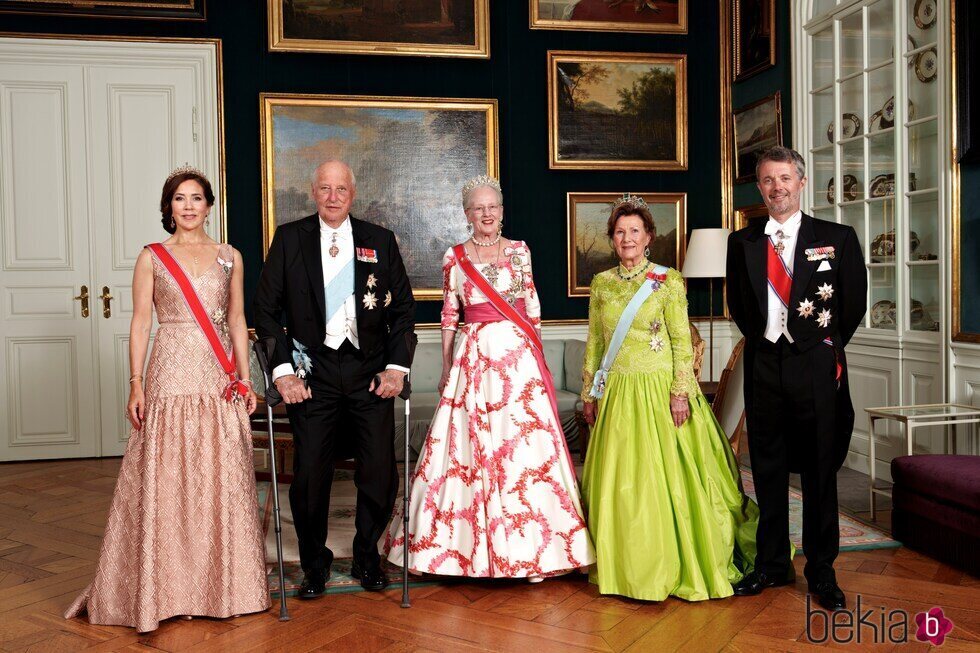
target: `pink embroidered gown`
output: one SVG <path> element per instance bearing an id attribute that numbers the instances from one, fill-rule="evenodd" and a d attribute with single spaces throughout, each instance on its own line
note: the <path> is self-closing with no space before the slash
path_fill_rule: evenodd
<path id="1" fill-rule="evenodd" d="M 576 479 L 560 427 L 547 394 L 528 338 L 511 321 L 468 323 L 459 329 L 452 367 L 415 470 L 410 492 L 409 570 L 434 574 L 477 577 L 522 577 L 555 573 L 591 564 L 596 558 L 583 516 Z M 532 278 L 529 249 L 522 241 L 505 250 L 508 262 L 493 266 L 486 264 L 475 266 L 508 301 L 522 300 L 531 323 L 540 325 L 540 306 Z M 461 309 L 488 301 L 485 295 L 466 279 L 450 248 L 443 261 L 444 289 L 442 329 L 457 330 Z M 403 565 L 403 520 L 400 506 L 391 522 L 385 542 L 389 562 Z"/>
<path id="2" fill-rule="evenodd" d="M 132 626 L 142 633 L 156 629 L 162 620 L 178 615 L 199 615 L 219 618 L 265 610 L 270 604 L 266 576 L 264 540 L 258 516 L 250 427 L 244 403 L 227 403 L 221 396 L 227 379 L 188 308 L 175 281 L 157 259 L 153 257 L 153 299 L 159 324 L 145 376 L 145 419 L 141 430 L 132 429 L 110 508 L 94 580 L 66 611 L 66 619 L 86 612 L 92 624 Z M 230 289 L 232 247 L 221 245 L 217 261 L 192 282 L 204 306 L 215 322 L 227 348 L 231 348 L 225 328 Z"/>

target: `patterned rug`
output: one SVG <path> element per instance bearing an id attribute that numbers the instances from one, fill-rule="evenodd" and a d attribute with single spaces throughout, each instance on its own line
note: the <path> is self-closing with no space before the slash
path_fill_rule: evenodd
<path id="1" fill-rule="evenodd" d="M 327 545 L 334 553 L 335 557 L 327 587 L 327 593 L 336 593 L 362 591 L 358 581 L 350 576 L 356 493 L 352 472 L 341 470 L 336 472 L 331 497 L 330 524 Z M 303 576 L 299 563 L 298 546 L 288 499 L 288 484 L 280 484 L 279 496 L 287 596 L 295 596 Z M 840 551 L 848 551 L 898 547 L 902 545 L 882 532 L 840 513 Z M 276 545 L 273 524 L 273 501 L 270 482 L 257 482 L 260 511 L 266 536 L 266 546 L 270 591 L 278 597 L 279 588 L 276 564 Z M 799 491 L 791 488 L 789 492 L 790 537 L 799 555 L 802 551 L 802 497 Z M 755 489 L 750 469 L 741 468 L 743 488 L 750 497 L 755 498 Z M 401 585 L 401 568 L 384 563 L 393 587 Z M 409 587 L 418 587 L 429 585 L 436 581 L 410 576 Z M 403 501 L 400 492 L 397 501 Z"/>

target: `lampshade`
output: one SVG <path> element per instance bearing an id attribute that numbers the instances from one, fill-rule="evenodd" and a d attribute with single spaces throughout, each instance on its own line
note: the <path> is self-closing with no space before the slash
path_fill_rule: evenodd
<path id="1" fill-rule="evenodd" d="M 682 271 L 682 275 L 687 278 L 717 278 L 726 276 L 727 243 L 731 230 L 724 228 L 702 228 L 692 230 L 691 238 L 686 253 Z"/>

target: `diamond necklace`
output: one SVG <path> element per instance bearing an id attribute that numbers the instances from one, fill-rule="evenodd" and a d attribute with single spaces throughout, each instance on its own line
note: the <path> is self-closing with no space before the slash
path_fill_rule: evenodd
<path id="1" fill-rule="evenodd" d="M 618 276 L 621 280 L 627 281 L 631 280 L 636 277 L 643 273 L 648 269 L 651 261 L 647 260 L 646 264 L 641 268 L 634 272 L 630 274 L 625 275 L 620 272 L 619 267 L 617 267 L 616 272 Z"/>

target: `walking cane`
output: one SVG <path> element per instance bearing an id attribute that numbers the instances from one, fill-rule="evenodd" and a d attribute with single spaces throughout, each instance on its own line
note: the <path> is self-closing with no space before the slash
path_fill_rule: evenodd
<path id="1" fill-rule="evenodd" d="M 411 372 L 407 373 L 404 387 L 400 397 L 404 400 L 405 428 L 404 462 L 403 525 L 404 540 L 403 545 L 403 590 L 401 608 L 411 608 L 408 586 L 409 578 L 408 564 L 409 556 L 409 509 L 410 505 L 409 466 L 411 422 L 410 418 Z M 416 333 L 406 334 L 406 340 L 410 353 L 410 360 L 414 359 L 414 353 L 418 342 Z"/>
<path id="2" fill-rule="evenodd" d="M 274 509 L 274 524 L 276 541 L 280 597 L 280 621 L 286 621 L 290 619 L 287 608 L 286 601 L 282 546 L 280 510 L 278 488 L 276 454 L 273 426 L 273 408 L 281 402 L 282 398 L 271 379 L 271 371 L 269 362 L 276 347 L 276 340 L 272 337 L 266 337 L 253 343 L 253 347 L 260 367 L 263 373 L 265 385 L 265 399 L 267 410 L 271 479 Z"/>

